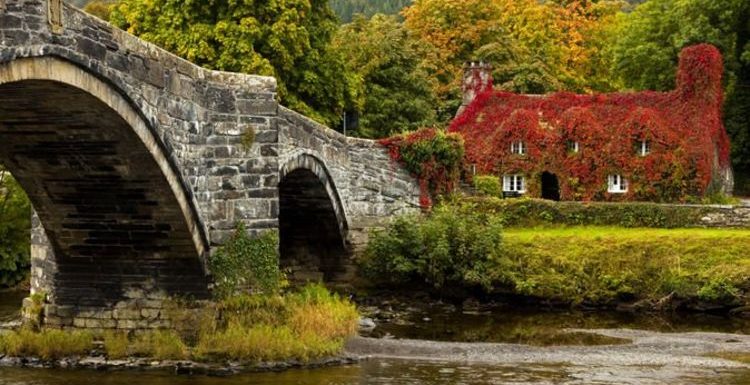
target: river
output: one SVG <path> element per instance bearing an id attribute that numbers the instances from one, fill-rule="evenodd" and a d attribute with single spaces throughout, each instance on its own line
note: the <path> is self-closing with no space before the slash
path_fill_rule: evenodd
<path id="1" fill-rule="evenodd" d="M 723 385 L 750 384 L 750 369 L 700 363 L 695 365 L 677 356 L 673 366 L 669 362 L 637 363 L 600 361 L 584 364 L 573 359 L 556 362 L 524 362 L 503 354 L 491 356 L 491 361 L 456 358 L 446 360 L 423 357 L 400 359 L 385 357 L 367 359 L 356 365 L 308 370 L 291 370 L 286 372 L 245 374 L 230 377 L 182 376 L 158 372 L 107 372 L 97 371 L 0 368 L 0 385 L 59 385 L 82 384 L 119 385 L 226 385 L 253 384 L 297 385 L 327 384 L 332 385 L 377 384 L 389 385 L 404 384 L 426 385 L 449 384 L 481 385 L 488 384 L 666 384 Z M 587 345 L 599 343 L 596 339 L 568 340 L 549 339 L 555 329 L 571 328 L 636 327 L 663 332 L 712 331 L 745 333 L 750 323 L 718 317 L 703 317 L 667 319 L 624 315 L 616 313 L 538 312 L 532 309 L 504 310 L 467 314 L 453 310 L 443 311 L 423 309 L 381 324 L 375 334 L 393 337 L 424 338 L 448 341 L 470 341 L 523 342 L 523 345 L 499 344 L 504 349 L 517 347 L 523 358 L 527 343 L 544 352 L 555 352 L 557 344 Z M 0 297 L 0 319 L 7 320 L 16 317 L 22 294 L 2 293 Z M 609 351 L 616 357 L 619 349 L 628 349 L 629 339 L 624 344 L 598 346 L 597 358 Z M 585 346 L 568 346 L 567 349 L 587 349 Z M 542 330 L 536 334 L 527 330 Z"/>

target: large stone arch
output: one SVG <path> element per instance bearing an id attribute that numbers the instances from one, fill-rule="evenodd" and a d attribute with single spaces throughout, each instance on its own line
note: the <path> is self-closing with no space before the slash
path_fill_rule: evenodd
<path id="1" fill-rule="evenodd" d="M 339 273 L 343 272 L 348 228 L 346 213 L 334 181 L 323 161 L 312 153 L 304 152 L 295 155 L 281 165 L 279 183 L 279 223 L 282 266 L 292 270 L 292 280 L 334 280 Z"/>
<path id="2" fill-rule="evenodd" d="M 205 259 L 209 249 L 206 233 L 192 197 L 177 168 L 165 151 L 163 143 L 140 111 L 116 88 L 88 70 L 56 57 L 35 57 L 17 59 L 0 65 L 0 160 L 6 164 L 27 192 L 45 228 L 51 247 L 50 258 L 41 269 L 47 274 L 49 294 L 57 305 L 108 306 L 135 293 L 175 293 L 204 298 L 207 294 Z"/>

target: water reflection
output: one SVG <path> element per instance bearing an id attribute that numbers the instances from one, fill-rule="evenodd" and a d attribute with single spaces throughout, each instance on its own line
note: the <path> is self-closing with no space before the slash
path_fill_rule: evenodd
<path id="1" fill-rule="evenodd" d="M 371 360 L 355 366 L 309 370 L 295 370 L 279 373 L 248 374 L 222 378 L 200 376 L 196 377 L 178 376 L 166 373 L 142 372 L 110 372 L 0 368 L 0 385 L 68 385 L 87 384 L 110 385 L 231 385 L 249 384 L 270 385 L 338 385 L 372 384 L 393 385 L 436 385 L 449 384 L 472 385 L 507 384 L 532 384 L 536 385 L 561 384 L 650 384 L 676 383 L 690 385 L 747 384 L 750 380 L 750 372 L 718 372 L 711 370 L 680 371 L 662 367 L 622 367 L 592 368 L 543 365 L 505 366 L 461 365 L 393 360 Z"/>
<path id="2" fill-rule="evenodd" d="M 623 343 L 609 339 L 593 337 L 589 334 L 569 335 L 561 333 L 561 329 L 607 329 L 620 328 L 639 329 L 666 332 L 691 332 L 696 331 L 750 334 L 750 320 L 740 318 L 691 313 L 651 314 L 636 314 L 608 311 L 547 311 L 526 307 L 501 307 L 481 312 L 464 312 L 454 309 L 435 306 L 404 312 L 394 311 L 392 317 L 376 320 L 378 325 L 371 335 L 377 337 L 390 336 L 398 338 L 470 342 L 495 342 L 516 343 L 545 346 L 556 345 L 597 345 Z"/>

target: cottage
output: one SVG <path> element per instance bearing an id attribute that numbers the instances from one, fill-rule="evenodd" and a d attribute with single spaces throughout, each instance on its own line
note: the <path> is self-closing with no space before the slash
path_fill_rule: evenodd
<path id="1" fill-rule="evenodd" d="M 448 131 L 461 133 L 465 141 L 467 161 L 480 173 L 497 175 L 501 179 L 504 195 L 523 195 L 552 199 L 575 200 L 620 200 L 687 201 L 714 193 L 731 194 L 733 183 L 729 154 L 729 140 L 722 122 L 722 84 L 723 62 L 720 52 L 712 45 L 702 44 L 685 48 L 680 56 L 676 90 L 668 92 L 652 92 L 599 94 L 587 95 L 564 93 L 545 95 L 520 95 L 493 89 L 490 65 L 483 62 L 466 65 L 463 105 Z"/>

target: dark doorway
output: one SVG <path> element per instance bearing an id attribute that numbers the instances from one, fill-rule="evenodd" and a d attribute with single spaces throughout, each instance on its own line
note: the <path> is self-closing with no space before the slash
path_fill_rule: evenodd
<path id="1" fill-rule="evenodd" d="M 556 175 L 548 172 L 543 172 L 541 178 L 541 186 L 542 198 L 547 200 L 560 201 L 560 192 L 559 183 L 558 179 Z"/>

